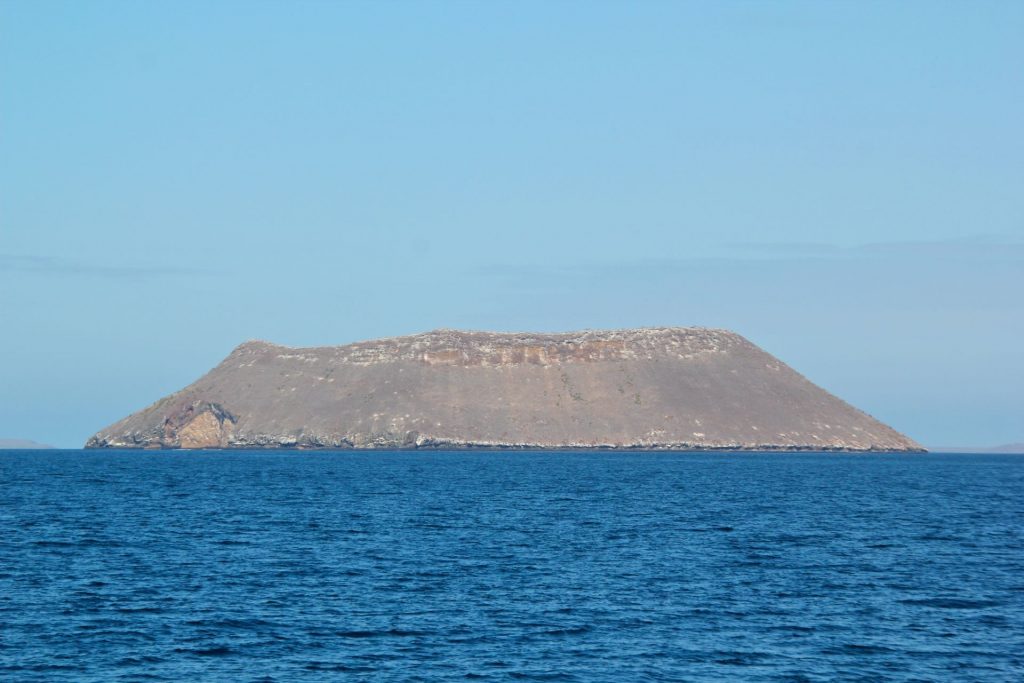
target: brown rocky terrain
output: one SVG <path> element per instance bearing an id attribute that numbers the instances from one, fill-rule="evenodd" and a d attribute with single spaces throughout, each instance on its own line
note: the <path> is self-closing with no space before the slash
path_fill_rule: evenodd
<path id="1" fill-rule="evenodd" d="M 95 434 L 86 448 L 487 448 L 587 448 L 913 451 L 924 450 L 913 441 L 820 388 L 739 335 L 727 331 L 698 328 L 655 328 L 551 334 L 465 332 L 447 330 L 333 347 L 291 348 L 260 341 L 245 342 L 200 380 Z"/>

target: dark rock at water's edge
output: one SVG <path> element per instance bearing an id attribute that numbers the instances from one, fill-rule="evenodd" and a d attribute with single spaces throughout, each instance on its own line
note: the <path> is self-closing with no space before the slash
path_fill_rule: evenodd
<path id="1" fill-rule="evenodd" d="M 245 342 L 197 382 L 114 424 L 89 439 L 86 448 L 524 448 L 553 449 L 924 451 L 919 444 L 835 397 L 734 332 L 702 328 L 649 328 L 553 334 L 471 332 L 446 330 L 333 347 L 291 348 L 260 341 Z"/>

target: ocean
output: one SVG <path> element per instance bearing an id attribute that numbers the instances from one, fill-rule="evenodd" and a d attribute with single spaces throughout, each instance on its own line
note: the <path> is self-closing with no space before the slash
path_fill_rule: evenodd
<path id="1" fill-rule="evenodd" d="M 797 681 L 1024 680 L 1024 456 L 777 453 L 457 452 L 198 452 L 12 451 L 0 453 L 0 681 L 531 681 Z"/>

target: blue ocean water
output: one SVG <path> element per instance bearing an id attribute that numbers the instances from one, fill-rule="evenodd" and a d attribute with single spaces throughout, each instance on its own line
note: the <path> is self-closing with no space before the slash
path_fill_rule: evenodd
<path id="1" fill-rule="evenodd" d="M 0 681 L 566 680 L 573 681 L 794 680 L 1023 680 L 1024 676 L 1024 456 L 672 453 L 416 452 L 62 452 L 0 452 Z"/>

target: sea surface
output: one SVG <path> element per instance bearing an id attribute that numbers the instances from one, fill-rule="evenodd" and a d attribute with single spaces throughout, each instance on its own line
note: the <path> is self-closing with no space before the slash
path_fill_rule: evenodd
<path id="1" fill-rule="evenodd" d="M 1024 457 L 992 455 L 476 452 L 177 452 L 17 451 L 0 453 L 0 680 L 5 681 L 514 681 L 633 681 L 1024 680 Z"/>

